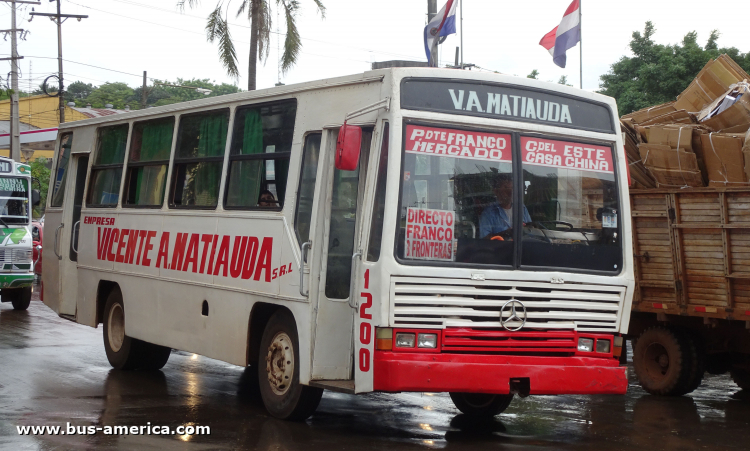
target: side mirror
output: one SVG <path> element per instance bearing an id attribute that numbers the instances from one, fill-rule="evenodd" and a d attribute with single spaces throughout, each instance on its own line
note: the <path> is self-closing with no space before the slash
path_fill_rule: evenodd
<path id="1" fill-rule="evenodd" d="M 340 129 L 337 141 L 335 157 L 335 167 L 340 170 L 351 171 L 356 170 L 360 154 L 361 141 L 362 137 L 362 129 L 358 126 L 349 125 L 345 123 Z"/>
<path id="2" fill-rule="evenodd" d="M 40 194 L 39 190 L 35 189 L 33 189 L 31 193 L 32 205 L 35 206 L 39 205 L 41 197 Z"/>

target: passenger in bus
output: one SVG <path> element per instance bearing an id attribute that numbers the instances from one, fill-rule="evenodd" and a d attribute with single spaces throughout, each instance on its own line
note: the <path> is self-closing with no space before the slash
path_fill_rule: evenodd
<path id="1" fill-rule="evenodd" d="M 498 200 L 485 208 L 480 217 L 479 221 L 480 237 L 487 239 L 493 239 L 503 233 L 512 230 L 513 224 L 512 207 L 513 209 L 513 182 L 511 174 L 499 174 L 494 178 L 492 190 Z M 523 208 L 523 224 L 531 222 L 530 214 L 524 205 Z"/>
<path id="2" fill-rule="evenodd" d="M 258 206 L 266 208 L 272 208 L 277 207 L 277 202 L 273 193 L 268 190 L 261 190 L 259 197 Z"/>

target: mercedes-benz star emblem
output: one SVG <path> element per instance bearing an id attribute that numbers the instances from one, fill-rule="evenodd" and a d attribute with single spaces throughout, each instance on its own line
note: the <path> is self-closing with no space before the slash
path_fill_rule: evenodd
<path id="1" fill-rule="evenodd" d="M 522 302 L 515 300 L 510 300 L 503 305 L 500 312 L 501 325 L 508 331 L 519 331 L 525 324 L 527 315 L 525 306 Z M 521 323 L 516 327 L 511 327 L 516 323 Z M 508 317 L 506 319 L 506 312 L 508 313 Z"/>

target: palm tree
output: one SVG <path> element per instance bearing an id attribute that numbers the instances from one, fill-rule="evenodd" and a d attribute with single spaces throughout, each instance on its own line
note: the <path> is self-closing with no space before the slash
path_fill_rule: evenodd
<path id="1" fill-rule="evenodd" d="M 251 25 L 251 32 L 248 74 L 248 90 L 256 90 L 256 65 L 258 60 L 265 60 L 268 56 L 272 21 L 271 6 L 272 0 L 242 0 L 236 14 L 236 18 L 246 12 Z M 208 15 L 206 27 L 207 40 L 212 43 L 218 40 L 219 50 L 219 57 L 228 75 L 237 78 L 239 74 L 236 51 L 230 33 L 228 19 L 228 11 L 230 0 L 219 0 L 215 9 Z M 299 6 L 299 0 L 275 0 L 276 8 L 280 8 L 285 18 L 287 30 L 281 62 L 281 69 L 285 74 L 295 63 L 302 45 L 300 36 L 295 21 Z M 200 0 L 178 0 L 177 6 L 183 11 L 186 4 L 191 8 L 197 6 Z M 313 0 L 321 17 L 325 18 L 325 7 L 320 0 Z"/>

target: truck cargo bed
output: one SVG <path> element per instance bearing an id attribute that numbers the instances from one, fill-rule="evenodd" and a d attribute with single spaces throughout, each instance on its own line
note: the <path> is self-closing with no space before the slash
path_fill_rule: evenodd
<path id="1" fill-rule="evenodd" d="M 750 320 L 750 185 L 749 187 L 630 190 L 633 227 L 633 237 L 637 288 L 633 303 L 633 311 L 740 320 Z"/>

